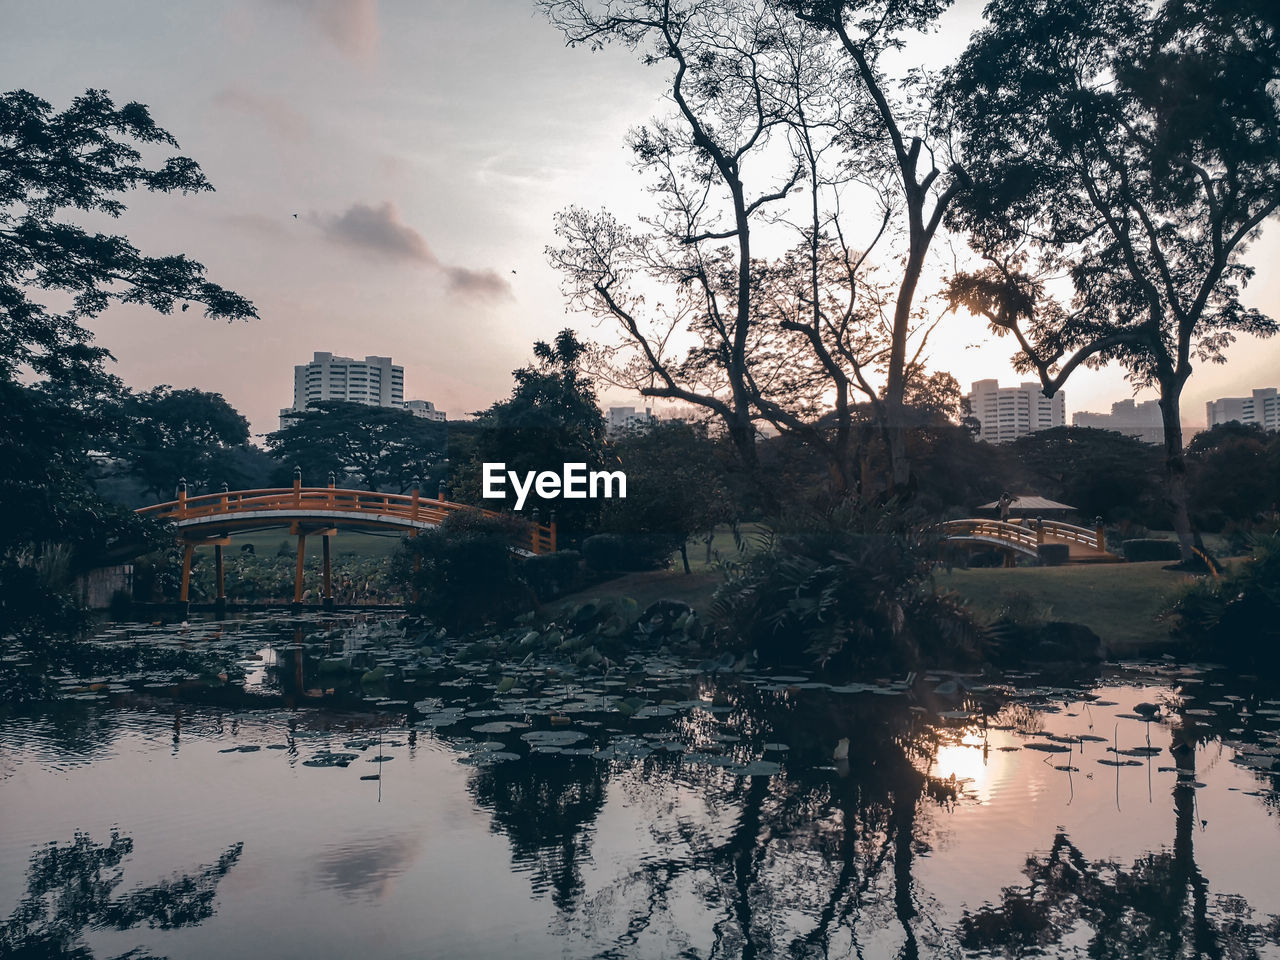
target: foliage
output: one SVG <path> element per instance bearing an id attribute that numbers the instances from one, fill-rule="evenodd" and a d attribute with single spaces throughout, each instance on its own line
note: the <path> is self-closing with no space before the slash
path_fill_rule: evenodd
<path id="1" fill-rule="evenodd" d="M 175 389 L 164 384 L 144 393 L 129 395 L 124 404 L 128 435 L 120 452 L 130 472 L 141 482 L 144 492 L 166 499 L 172 496 L 180 479 L 186 479 L 190 493 L 206 492 L 217 482 L 226 482 L 238 488 L 237 477 L 217 477 L 214 472 L 229 462 L 228 454 L 232 449 L 249 444 L 249 422 L 219 394 L 193 389 Z"/>
<path id="2" fill-rule="evenodd" d="M 656 210 L 635 230 L 608 213 L 569 208 L 556 221 L 560 246 L 547 249 L 572 304 L 617 324 L 621 343 L 604 348 L 601 364 L 612 381 L 646 395 L 681 400 L 717 419 L 742 460 L 753 471 L 756 463 L 754 420 L 763 419 L 822 453 L 837 496 L 854 488 L 859 447 L 883 440 L 884 487 L 908 482 L 906 392 L 925 337 L 915 295 L 923 264 L 955 187 L 926 142 L 932 117 L 931 92 L 922 73 L 908 81 L 902 98 L 881 68 L 880 54 L 899 45 L 903 33 L 925 27 L 946 4 L 727 3 L 711 0 L 599 2 L 591 0 L 541 0 L 540 5 L 572 45 L 614 43 L 637 51 L 646 64 L 668 67 L 667 89 L 675 110 L 635 131 L 629 141 L 639 170 L 650 175 Z M 871 230 L 841 214 L 841 194 L 856 182 L 873 214 Z M 764 234 L 788 247 L 784 255 L 765 260 L 755 239 Z M 857 422 L 870 419 L 879 427 L 872 433 Z M 884 373 L 883 395 L 872 383 Z M 883 250 L 900 236 L 901 250 Z"/>
<path id="3" fill-rule="evenodd" d="M 528 472 L 552 471 L 559 475 L 565 463 L 584 463 L 588 472 L 605 466 L 605 422 L 596 401 L 594 383 L 584 370 L 585 348 L 570 328 L 564 330 L 550 344 L 540 341 L 534 344 L 534 364 L 512 371 L 516 382 L 510 397 L 477 414 L 478 426 L 470 462 L 463 465 L 463 472 L 456 489 L 456 499 L 493 509 L 514 505 L 515 496 L 507 482 L 503 499 L 483 498 L 481 471 L 484 462 L 505 463 L 505 469 L 523 476 Z M 594 525 L 599 509 L 598 500 L 543 499 L 531 490 L 522 510 L 528 515 L 536 508 L 544 522 L 554 510 L 562 539 L 571 542 Z"/>
<path id="4" fill-rule="evenodd" d="M 659 532 L 622 534 L 608 533 L 593 535 L 582 540 L 582 554 L 587 567 L 599 573 L 660 569 L 669 566 L 672 553 L 679 546 L 672 534 Z"/>
<path id="5" fill-rule="evenodd" d="M 391 489 L 401 493 L 410 489 L 415 476 L 433 496 L 429 479 L 441 472 L 446 444 L 446 425 L 416 416 L 406 410 L 347 401 L 312 401 L 305 410 L 291 415 L 295 421 L 265 438 L 270 453 L 280 463 L 276 483 L 291 484 L 295 467 L 301 469 L 304 485 L 323 485 L 332 472 L 340 488 L 354 480 L 367 490 Z"/>
<path id="6" fill-rule="evenodd" d="M 1265 515 L 1280 510 L 1280 433 L 1266 433 L 1256 424 L 1243 425 L 1234 421 L 1218 425 L 1193 437 L 1187 452 L 1190 488 L 1190 509 L 1197 528 L 1212 532 L 1222 531 L 1229 523 L 1248 526 L 1257 523 Z"/>
<path id="7" fill-rule="evenodd" d="M 521 560 L 512 547 L 528 543 L 528 523 L 514 515 L 492 516 L 467 509 L 450 513 L 439 527 L 423 531 L 416 537 L 407 539 L 397 561 L 397 579 L 417 596 L 410 601 L 410 609 L 451 630 L 474 628 L 491 621 L 504 625 L 536 605 L 536 599 L 521 575 Z"/>
<path id="8" fill-rule="evenodd" d="M 1113 431 L 1084 427 L 1063 427 L 1033 432 L 1018 438 L 1007 446 L 1023 469 L 1027 489 L 1021 492 L 1036 494 L 1074 506 L 1087 524 L 1100 515 L 1107 523 L 1134 520 L 1155 523 L 1168 513 L 1161 509 L 1160 482 L 1161 460 L 1159 448 Z"/>
<path id="9" fill-rule="evenodd" d="M 611 450 L 628 479 L 627 498 L 606 501 L 599 525 L 610 532 L 646 536 L 662 560 L 678 549 L 686 574 L 689 570 L 686 541 L 695 536 L 709 536 L 717 525 L 735 520 L 735 511 L 724 476 L 726 469 L 721 452 L 702 427 L 679 422 L 657 422 L 647 429 L 622 438 L 613 444 Z"/>
<path id="10" fill-rule="evenodd" d="M 133 102 L 118 108 L 105 92 L 91 90 L 60 112 L 27 91 L 0 94 L 0 412 L 0 576 L 26 578 L 23 568 L 41 561 L 51 547 L 69 546 L 71 570 L 83 569 L 131 541 L 142 544 L 147 528 L 133 517 L 102 502 L 90 484 L 91 451 L 111 451 L 117 444 L 121 388 L 103 367 L 110 354 L 94 344 L 85 323 L 114 303 L 141 303 L 166 314 L 194 302 L 204 304 L 206 315 L 231 320 L 257 316 L 248 300 L 205 280 L 202 265 L 182 255 L 146 257 L 122 236 L 91 232 L 60 218 L 64 211 L 118 217 L 126 210 L 122 195 L 131 190 L 198 192 L 212 189 L 194 160 L 173 155 L 154 168 L 143 161 L 143 152 L 177 146 L 172 136 L 154 123 L 145 107 Z M 63 603 L 48 595 L 51 613 Z M 3 592 L 12 598 L 20 589 L 15 584 Z M 29 602 L 22 616 L 38 614 Z"/>
<path id="11" fill-rule="evenodd" d="M 1280 532 L 1273 532 L 1257 538 L 1252 556 L 1220 578 L 1201 580 L 1173 605 L 1174 634 L 1195 644 L 1203 655 L 1247 665 L 1273 668 L 1280 664 Z"/>
<path id="12" fill-rule="evenodd" d="M 1259 5 L 1227 13 L 1210 0 L 1136 6 L 1126 0 L 995 0 L 952 77 L 952 93 L 969 182 L 953 211 L 953 225 L 966 230 L 988 265 L 953 281 L 951 301 L 987 318 L 996 334 L 1012 333 L 1018 342 L 1015 366 L 1037 370 L 1048 394 L 1057 391 L 1077 366 L 1120 362 L 1135 384 L 1158 386 L 1164 423 L 1167 491 L 1185 560 L 1192 548 L 1180 414 L 1181 392 L 1196 362 L 1225 362 L 1224 349 L 1242 332 L 1266 337 L 1277 329 L 1274 320 L 1242 302 L 1241 291 L 1254 272 L 1240 260 L 1245 248 L 1280 205 L 1280 99 L 1274 82 L 1280 61 L 1273 18 Z M 1047 278 L 1069 277 L 1071 302 L 1059 303 Z"/>
<path id="13" fill-rule="evenodd" d="M 1125 560 L 1132 562 L 1157 561 L 1174 561 L 1179 560 L 1181 554 L 1176 541 L 1160 539 L 1139 538 L 1122 541 L 1122 553 Z"/>
<path id="14" fill-rule="evenodd" d="M 949 600 L 934 593 L 931 580 L 933 550 L 908 529 L 900 516 L 847 502 L 824 514 L 784 517 L 764 544 L 733 574 L 717 595 L 714 610 L 724 642 L 734 649 L 755 650 L 763 662 L 799 664 L 806 661 L 843 667 L 908 669 L 975 657 L 980 640 L 972 623 Z"/>

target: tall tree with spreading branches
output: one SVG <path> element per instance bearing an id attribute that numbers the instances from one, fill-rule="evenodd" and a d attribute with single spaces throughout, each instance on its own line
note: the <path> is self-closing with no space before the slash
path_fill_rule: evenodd
<path id="1" fill-rule="evenodd" d="M 1076 368 L 1120 362 L 1136 387 L 1156 387 L 1163 418 L 1167 492 L 1184 560 L 1192 551 L 1181 418 L 1181 393 L 1197 362 L 1225 362 L 1225 349 L 1241 333 L 1267 337 L 1277 329 L 1274 320 L 1245 305 L 1240 292 L 1253 273 L 1241 255 L 1280 206 L 1280 51 L 1275 9 L 1261 3 L 1228 4 L 1217 0 L 1177 0 L 1139 5 L 1123 0 L 996 0 L 987 7 L 988 25 L 976 34 L 951 79 L 972 184 L 954 208 L 954 225 L 969 232 L 986 265 L 954 279 L 951 301 L 987 319 L 997 334 L 1013 334 L 1019 347 L 1014 365 L 1038 373 L 1047 396 L 1057 392 Z"/>

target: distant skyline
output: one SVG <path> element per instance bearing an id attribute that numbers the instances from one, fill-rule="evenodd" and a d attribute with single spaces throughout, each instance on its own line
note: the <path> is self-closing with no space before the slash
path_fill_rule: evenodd
<path id="1" fill-rule="evenodd" d="M 254 300 L 262 319 L 230 325 L 205 319 L 196 310 L 164 317 L 139 307 L 115 306 L 91 325 L 99 342 L 116 356 L 115 372 L 137 390 L 162 383 L 218 391 L 250 419 L 256 435 L 275 429 L 277 412 L 291 401 L 293 368 L 321 350 L 349 356 L 389 355 L 405 367 L 405 396 L 428 399 L 458 419 L 510 393 L 511 370 L 529 361 L 532 344 L 569 324 L 589 338 L 607 339 L 613 331 L 566 312 L 557 277 L 542 252 L 554 239 L 552 216 L 565 206 L 606 207 L 631 221 L 649 200 L 623 143 L 628 128 L 666 110 L 660 68 L 646 68 L 625 50 L 570 50 L 528 0 L 387 4 L 369 0 L 213 0 L 197 4 L 0 1 L 0 90 L 27 89 L 60 108 L 88 87 L 106 89 L 117 101 L 140 100 L 202 167 L 218 192 L 189 197 L 132 195 L 128 213 L 105 229 L 124 233 L 147 254 L 185 253 L 206 264 L 210 278 Z M 1011 342 L 990 337 L 977 319 L 950 316 L 930 338 L 929 367 L 953 373 L 965 393 L 973 381 L 994 378 L 1009 386 L 1031 378 L 1011 370 Z M 1198 367 L 1183 396 L 1184 421 L 1202 426 L 1206 401 L 1278 385 L 1280 339 L 1244 338 L 1228 351 L 1229 365 Z M 1273 220 L 1245 259 L 1258 269 L 1245 301 L 1274 316 L 1280 312 L 1280 229 Z M 1069 411 L 1109 411 L 1112 402 L 1133 395 L 1120 369 L 1078 370 L 1066 384 Z M 945 14 L 940 32 L 912 44 L 904 56 L 949 62 L 979 19 L 980 3 L 963 2 Z M 655 405 L 639 397 L 604 391 L 602 405 Z"/>

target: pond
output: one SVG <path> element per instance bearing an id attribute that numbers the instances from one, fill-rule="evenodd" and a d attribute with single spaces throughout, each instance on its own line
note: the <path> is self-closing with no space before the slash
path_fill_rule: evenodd
<path id="1" fill-rule="evenodd" d="M 1156 660 L 1107 665 L 1083 679 L 1028 672 L 992 677 L 937 675 L 835 684 L 808 675 L 759 673 L 739 663 L 689 663 L 660 651 L 583 673 L 533 656 L 501 665 L 467 659 L 451 643 L 405 633 L 396 621 L 356 617 L 275 619 L 264 616 L 218 623 L 115 626 L 94 641 L 102 651 L 153 650 L 150 666 L 87 679 L 66 677 L 60 699 L 0 719 L 0 955 L 122 957 L 795 957 L 1131 956 L 1280 957 L 1280 685 L 1202 665 Z M 202 673 L 180 664 L 192 652 L 215 662 Z"/>

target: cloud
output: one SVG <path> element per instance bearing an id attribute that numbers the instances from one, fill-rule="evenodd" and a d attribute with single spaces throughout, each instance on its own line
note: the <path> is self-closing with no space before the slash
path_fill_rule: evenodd
<path id="1" fill-rule="evenodd" d="M 363 61 L 371 60 L 376 54 L 380 43 L 380 31 L 377 0 L 278 0 L 286 5 L 298 11 L 311 20 L 320 31 L 344 54 L 354 60 Z"/>
<path id="2" fill-rule="evenodd" d="M 227 87 L 214 96 L 214 102 L 217 106 L 252 116 L 264 122 L 271 131 L 291 141 L 298 142 L 310 139 L 314 132 L 309 120 L 282 100 L 249 92 L 236 87 Z"/>
<path id="3" fill-rule="evenodd" d="M 421 234 L 403 222 L 395 205 L 388 201 L 376 207 L 361 203 L 354 203 L 340 215 L 321 216 L 317 218 L 325 235 L 335 242 L 395 259 L 416 261 L 439 268 L 439 262 Z"/>
<path id="4" fill-rule="evenodd" d="M 448 291 L 463 297 L 492 300 L 509 299 L 513 295 L 507 281 L 491 269 L 478 270 L 442 263 L 419 232 L 404 222 L 396 206 L 389 200 L 376 206 L 363 203 L 354 203 L 339 215 L 310 215 L 308 219 L 318 224 L 325 237 L 334 243 L 360 250 L 369 255 L 395 261 L 414 263 L 438 273 L 445 279 Z"/>

